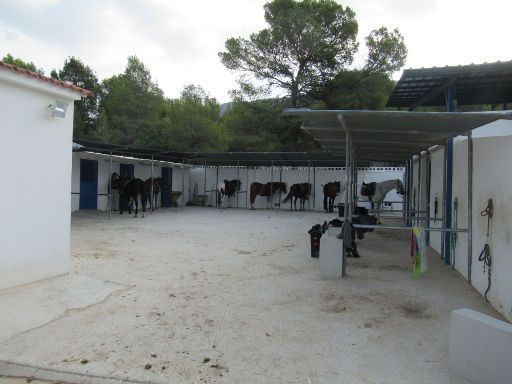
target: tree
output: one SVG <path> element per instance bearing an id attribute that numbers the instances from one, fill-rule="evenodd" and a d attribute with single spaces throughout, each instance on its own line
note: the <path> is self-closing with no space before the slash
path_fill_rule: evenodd
<path id="1" fill-rule="evenodd" d="M 248 40 L 240 37 L 228 39 L 225 44 L 226 52 L 220 52 L 219 56 L 223 64 L 229 69 L 251 74 L 257 79 L 266 81 L 270 87 L 276 86 L 288 92 L 293 107 L 299 106 L 301 95 L 325 80 L 331 78 L 345 66 L 351 63 L 358 46 L 356 39 L 358 27 L 354 12 L 348 7 L 344 7 L 333 0 L 274 0 L 264 5 L 265 19 L 269 27 L 251 35 Z"/>
<path id="2" fill-rule="evenodd" d="M 95 93 L 95 96 L 83 97 L 79 102 L 75 102 L 74 125 L 74 136 L 80 138 L 91 138 L 93 132 L 97 127 L 99 115 L 99 104 L 97 95 L 100 90 L 100 84 L 93 70 L 82 62 L 79 58 L 70 57 L 64 61 L 63 68 L 58 72 L 52 69 L 51 77 L 61 80 L 91 91 Z"/>
<path id="3" fill-rule="evenodd" d="M 162 91 L 152 80 L 150 72 L 136 56 L 130 56 L 124 73 L 113 76 L 102 83 L 100 107 L 104 113 L 101 132 L 96 133 L 96 138 L 102 140 L 103 136 L 115 139 L 116 143 L 135 146 L 147 144 L 147 139 L 157 127 L 162 111 L 162 107 L 164 100 Z"/>
<path id="4" fill-rule="evenodd" d="M 324 87 L 333 85 L 336 78 L 344 77 L 349 71 L 346 67 L 351 64 L 358 47 L 356 40 L 358 27 L 354 12 L 348 7 L 344 8 L 333 0 L 274 0 L 264 5 L 265 19 L 270 26 L 255 34 L 251 34 L 249 39 L 240 38 L 230 38 L 225 42 L 226 52 L 220 52 L 219 56 L 223 64 L 229 69 L 238 71 L 245 75 L 251 75 L 253 79 L 266 82 L 268 87 L 277 87 L 285 90 L 293 108 L 305 103 L 304 96 L 317 97 L 321 93 L 325 93 Z M 404 38 L 397 29 L 390 32 L 385 26 L 372 31 L 366 38 L 368 57 L 364 67 L 355 71 L 359 73 L 359 80 L 351 84 L 352 89 L 360 84 L 377 79 L 374 74 L 390 75 L 404 65 L 407 54 Z M 245 89 L 251 89 L 244 80 L 237 95 L 243 94 Z"/>
<path id="5" fill-rule="evenodd" d="M 205 90 L 201 87 L 196 85 L 188 85 L 182 90 L 180 99 L 167 100 L 165 104 L 165 117 L 167 129 L 165 131 L 167 148 L 172 150 L 183 151 L 222 151 L 227 148 L 228 138 L 220 121 L 220 106 L 216 99 L 209 96 Z"/>
<path id="6" fill-rule="evenodd" d="M 14 58 L 10 53 L 6 53 L 8 54 L 2 58 L 2 61 L 6 63 L 14 65 L 20 68 L 28 69 L 28 70 L 39 73 L 39 74 L 44 75 L 44 70 L 40 68 L 38 69 L 33 62 L 26 62 L 19 58 Z"/>

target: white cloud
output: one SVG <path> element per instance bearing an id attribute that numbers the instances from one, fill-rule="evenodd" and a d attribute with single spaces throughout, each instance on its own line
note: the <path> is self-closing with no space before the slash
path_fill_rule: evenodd
<path id="1" fill-rule="evenodd" d="M 223 50 L 225 39 L 235 36 L 246 36 L 264 27 L 263 8 L 264 0 L 195 0 L 184 2 L 161 0 L 131 1 L 95 0 L 84 2 L 60 2 L 56 0 L 22 0 L 23 4 L 0 0 L 0 56 L 9 53 L 33 62 L 47 71 L 61 67 L 67 56 L 77 56 L 94 69 L 101 79 L 123 71 L 128 55 L 137 55 L 150 69 L 153 76 L 168 97 L 177 97 L 185 84 L 199 84 L 221 101 L 228 101 L 227 91 L 234 87 L 237 75 L 226 70 L 219 61 L 217 53 Z M 455 0 L 445 1 L 377 0 L 347 0 L 344 4 L 354 9 L 360 26 L 359 40 L 364 48 L 364 38 L 370 31 L 383 25 L 392 28 L 398 27 L 404 36 L 409 50 L 407 67 L 436 66 L 463 64 L 512 59 L 512 53 L 507 42 L 508 18 L 512 10 L 512 2 L 505 0 L 490 0 L 486 2 Z M 360 65 L 364 60 L 363 48 L 355 63 Z"/>

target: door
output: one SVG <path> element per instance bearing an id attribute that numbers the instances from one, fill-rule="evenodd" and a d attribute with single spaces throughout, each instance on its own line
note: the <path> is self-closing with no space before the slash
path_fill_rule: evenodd
<path id="1" fill-rule="evenodd" d="M 96 160 L 92 160 L 80 159 L 80 192 L 79 209 L 97 209 L 98 178 L 98 163 Z"/>
<path id="2" fill-rule="evenodd" d="M 134 177 L 134 165 L 132 164 L 125 164 L 121 163 L 120 166 L 120 174 L 121 178 L 123 176 Z M 125 196 L 121 194 L 120 196 L 119 203 L 122 208 L 123 211 L 127 211 L 129 209 L 128 204 L 128 200 Z"/>
<path id="3" fill-rule="evenodd" d="M 161 207 L 171 207 L 171 203 L 172 181 L 172 168 L 166 167 L 162 167 L 162 174 L 161 197 Z"/>

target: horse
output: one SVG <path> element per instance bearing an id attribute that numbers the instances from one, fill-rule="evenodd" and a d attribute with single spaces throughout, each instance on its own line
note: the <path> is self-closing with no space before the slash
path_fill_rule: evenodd
<path id="1" fill-rule="evenodd" d="M 229 202 L 230 204 L 230 198 L 236 194 L 240 190 L 242 182 L 238 179 L 233 180 L 225 180 L 217 185 L 217 202 L 219 208 L 224 208 L 223 201 L 226 195 L 228 199 L 228 207 L 230 207 Z"/>
<path id="2" fill-rule="evenodd" d="M 338 181 L 334 182 L 330 182 L 326 183 L 323 187 L 324 198 L 323 203 L 324 210 L 329 213 L 334 211 L 334 201 L 336 197 L 340 191 L 341 187 L 341 183 Z"/>
<path id="3" fill-rule="evenodd" d="M 161 183 L 162 177 L 156 178 L 149 178 L 144 182 L 145 186 L 146 196 L 146 204 L 150 203 L 149 204 L 151 212 L 152 211 L 157 208 L 158 193 L 162 192 L 161 191 Z"/>
<path id="4" fill-rule="evenodd" d="M 278 192 L 286 193 L 286 184 L 282 182 L 268 182 L 265 184 L 255 182 L 250 185 L 250 195 L 251 209 L 254 209 L 254 204 L 255 200 L 258 195 L 267 197 L 267 209 L 270 201 L 271 202 L 274 193 L 280 193 Z"/>
<path id="5" fill-rule="evenodd" d="M 377 205 L 377 210 L 380 210 L 381 203 L 389 192 L 394 189 L 401 196 L 405 195 L 405 190 L 402 183 L 400 179 L 393 179 L 385 181 L 379 183 L 375 182 L 367 183 L 363 182 L 361 187 L 360 194 L 367 197 L 372 204 L 372 209 L 374 209 L 376 203 Z"/>
<path id="6" fill-rule="evenodd" d="M 131 203 L 135 202 L 135 218 L 138 214 L 138 195 L 141 194 L 141 201 L 143 213 L 142 215 L 143 219 L 145 217 L 146 197 L 146 190 L 144 181 L 140 179 L 128 176 L 120 176 L 115 173 L 112 176 L 112 185 L 116 185 L 120 195 L 129 198 L 128 210 L 129 208 L 129 214 L 131 214 Z M 123 204 L 120 204 L 120 214 L 123 214 Z"/>
<path id="7" fill-rule="evenodd" d="M 311 183 L 301 183 L 299 184 L 294 184 L 291 186 L 288 194 L 282 202 L 283 204 L 290 200 L 290 210 L 292 210 L 292 199 L 295 206 L 295 210 L 297 210 L 296 203 L 298 198 L 300 201 L 300 209 L 305 211 L 305 202 L 309 197 L 311 189 Z"/>

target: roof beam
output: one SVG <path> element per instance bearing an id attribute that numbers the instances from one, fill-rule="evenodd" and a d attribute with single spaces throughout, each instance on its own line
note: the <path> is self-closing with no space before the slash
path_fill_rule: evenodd
<path id="1" fill-rule="evenodd" d="M 451 87 L 455 85 L 457 78 L 453 76 L 450 80 L 433 89 L 433 90 L 428 93 L 410 105 L 410 110 L 411 110 L 419 106 L 423 105 L 444 92 Z"/>

